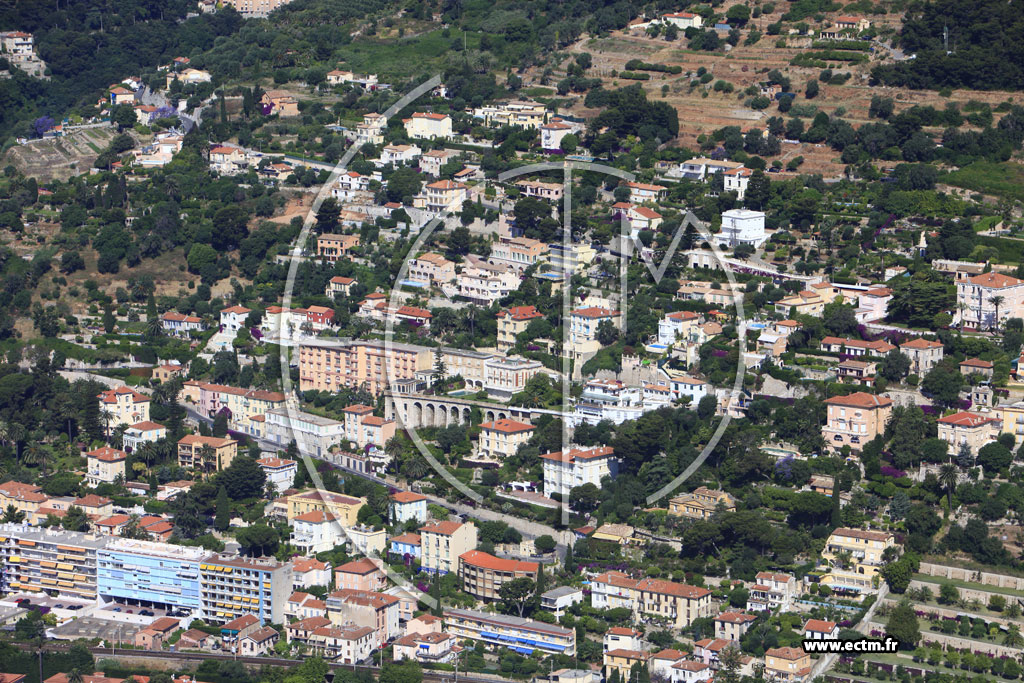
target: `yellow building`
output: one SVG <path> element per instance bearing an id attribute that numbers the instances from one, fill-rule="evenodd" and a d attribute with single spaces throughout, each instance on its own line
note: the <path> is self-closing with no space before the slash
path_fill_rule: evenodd
<path id="1" fill-rule="evenodd" d="M 712 516 L 721 504 L 725 511 L 735 511 L 736 507 L 735 501 L 731 495 L 723 491 L 709 489 L 705 486 L 701 486 L 691 493 L 685 494 L 672 498 L 669 502 L 669 514 L 695 519 L 705 520 Z"/>
<path id="2" fill-rule="evenodd" d="M 500 352 L 508 351 L 515 345 L 518 335 L 525 331 L 532 320 L 544 318 L 542 314 L 533 306 L 516 306 L 506 310 L 499 311 L 497 315 L 497 347 Z"/>
<path id="3" fill-rule="evenodd" d="M 811 673 L 811 656 L 799 648 L 791 647 L 769 648 L 765 654 L 765 678 L 776 681 L 794 682 L 803 680 Z"/>
<path id="4" fill-rule="evenodd" d="M 645 667 L 651 654 L 646 652 L 621 648 L 603 652 L 603 669 L 605 676 L 605 681 L 609 679 L 613 671 L 618 671 L 620 679 L 626 681 L 630 681 L 632 668 L 635 663 Z"/>
<path id="5" fill-rule="evenodd" d="M 826 573 L 820 581 L 836 590 L 862 593 L 875 588 L 875 578 L 883 563 L 882 556 L 886 549 L 897 545 L 893 534 L 888 532 L 843 528 L 837 528 L 827 540 L 821 556 L 828 566 Z"/>
<path id="6" fill-rule="evenodd" d="M 477 527 L 471 522 L 462 523 L 451 521 L 432 522 L 419 529 L 421 541 L 421 569 L 429 573 L 442 575 L 452 572 L 457 572 L 459 568 L 459 556 L 476 549 L 478 536 Z"/>
<path id="7" fill-rule="evenodd" d="M 113 429 L 122 424 L 131 425 L 141 421 L 149 421 L 150 398 L 125 386 L 114 389 L 104 391 L 97 395 L 108 431 Z"/>
<path id="8" fill-rule="evenodd" d="M 366 500 L 362 498 L 356 498 L 328 491 L 318 490 L 304 492 L 295 494 L 288 497 L 287 518 L 290 523 L 295 517 L 309 512 L 322 511 L 345 527 L 356 526 L 359 508 L 366 504 Z"/>
<path id="9" fill-rule="evenodd" d="M 230 466 L 237 452 L 237 442 L 230 439 L 197 435 L 184 436 L 178 443 L 178 462 L 180 467 L 191 468 L 201 471 L 220 471 Z M 204 461 L 203 450 L 208 446 L 212 451 L 212 458 L 208 461 Z"/>
<path id="10" fill-rule="evenodd" d="M 5 510 L 12 505 L 17 510 L 24 513 L 26 519 L 31 519 L 34 514 L 42 505 L 48 501 L 48 496 L 42 493 L 41 487 L 14 481 L 8 481 L 0 485 L 0 509 Z"/>
<path id="11" fill-rule="evenodd" d="M 123 451 L 105 446 L 86 453 L 87 461 L 87 468 L 86 481 L 89 486 L 96 486 L 102 483 L 112 484 L 119 475 L 124 480 L 126 471 L 125 467 L 127 454 Z"/>

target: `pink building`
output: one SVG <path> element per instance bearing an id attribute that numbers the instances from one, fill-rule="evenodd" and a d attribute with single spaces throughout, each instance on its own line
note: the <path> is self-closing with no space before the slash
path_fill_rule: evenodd
<path id="1" fill-rule="evenodd" d="M 341 589 L 348 589 L 373 592 L 382 591 L 387 587 L 386 575 L 368 558 L 361 559 L 344 564 L 336 568 L 335 572 L 336 588 Z"/>

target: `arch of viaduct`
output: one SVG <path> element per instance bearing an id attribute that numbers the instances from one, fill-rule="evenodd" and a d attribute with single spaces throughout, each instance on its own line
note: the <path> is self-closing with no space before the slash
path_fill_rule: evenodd
<path id="1" fill-rule="evenodd" d="M 478 408 L 486 421 L 509 419 L 530 423 L 541 414 L 562 415 L 559 411 L 498 404 L 455 397 L 385 392 L 385 419 L 397 419 L 403 428 L 444 427 L 454 424 L 468 424 L 473 408 Z"/>

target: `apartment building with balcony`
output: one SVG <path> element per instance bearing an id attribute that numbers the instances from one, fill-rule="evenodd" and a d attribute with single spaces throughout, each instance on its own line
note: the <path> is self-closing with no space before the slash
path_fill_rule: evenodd
<path id="1" fill-rule="evenodd" d="M 452 118 L 445 114 L 414 112 L 410 119 L 404 119 L 403 123 L 407 134 L 412 138 L 432 139 L 439 138 L 448 138 L 452 136 Z"/>
<path id="2" fill-rule="evenodd" d="M 485 126 L 493 127 L 508 126 L 522 126 L 528 129 L 539 128 L 545 121 L 547 114 L 544 104 L 530 101 L 510 101 L 508 102 L 501 102 L 473 109 L 474 118 L 482 119 Z"/>
<path id="3" fill-rule="evenodd" d="M 210 553 L 201 548 L 122 538 L 112 538 L 108 544 L 97 551 L 97 582 L 99 596 L 104 600 L 172 610 L 184 609 L 198 614 L 200 607 L 200 565 Z"/>
<path id="4" fill-rule="evenodd" d="M 624 606 L 638 614 L 653 614 L 664 618 L 678 628 L 688 627 L 695 619 L 713 616 L 711 592 L 703 588 L 659 579 L 645 578 L 636 580 L 621 572 L 610 571 L 594 578 L 591 583 L 592 607 L 606 609 Z"/>
<path id="5" fill-rule="evenodd" d="M 476 525 L 470 521 L 463 523 L 451 521 L 440 521 L 427 524 L 419 529 L 421 570 L 431 574 L 444 574 L 459 571 L 458 557 L 476 548 L 478 539 L 478 531 Z"/>
<path id="6" fill-rule="evenodd" d="M 112 484 L 119 476 L 123 482 L 125 478 L 125 466 L 127 455 L 124 451 L 105 446 L 86 453 L 87 466 L 86 471 L 86 484 L 94 487 L 102 483 Z"/>
<path id="7" fill-rule="evenodd" d="M 499 592 L 502 585 L 520 578 L 526 578 L 536 581 L 539 568 L 539 563 L 499 558 L 479 550 L 471 550 L 458 556 L 458 569 L 463 591 L 482 601 L 492 601 L 500 599 Z"/>
<path id="8" fill-rule="evenodd" d="M 859 392 L 843 396 L 838 396 L 827 399 L 827 421 L 822 430 L 822 435 L 829 447 L 836 450 L 845 445 L 856 451 L 861 450 L 864 445 L 883 432 L 892 410 L 892 401 L 886 397 Z"/>
<path id="9" fill-rule="evenodd" d="M 467 200 L 469 187 L 465 184 L 446 179 L 433 182 L 424 186 L 422 193 L 414 197 L 414 206 L 435 214 L 461 212 L 463 203 Z"/>
<path id="10" fill-rule="evenodd" d="M 529 654 L 538 649 L 544 653 L 574 656 L 576 652 L 576 634 L 575 630 L 512 616 L 500 615 L 468 610 L 445 608 L 444 619 L 449 633 L 457 637 L 483 642 L 491 646 L 513 647 L 523 654 Z"/>
<path id="11" fill-rule="evenodd" d="M 387 587 L 387 576 L 370 558 L 364 557 L 338 566 L 335 570 L 335 586 L 340 589 L 348 589 L 375 592 L 384 591 Z"/>
<path id="12" fill-rule="evenodd" d="M 810 655 L 801 648 L 791 647 L 769 648 L 765 653 L 765 663 L 764 674 L 766 678 L 781 683 L 797 683 L 805 680 L 810 675 L 812 662 Z"/>
<path id="13" fill-rule="evenodd" d="M 451 634 L 440 632 L 433 632 L 429 633 L 410 633 L 397 640 L 393 644 L 394 661 L 415 660 L 422 664 L 433 663 L 450 663 L 456 660 L 457 653 L 456 638 Z"/>
<path id="14" fill-rule="evenodd" d="M 265 414 L 265 438 L 284 449 L 294 438 L 301 451 L 319 457 L 326 455 L 331 447 L 341 443 L 346 437 L 345 426 L 343 422 L 313 414 L 281 407 L 269 410 Z M 286 487 L 277 489 L 283 491 Z"/>
<path id="15" fill-rule="evenodd" d="M 353 625 L 343 625 L 341 626 L 321 626 L 312 630 L 304 643 L 308 645 L 311 653 L 341 664 L 357 664 L 369 660 L 375 648 L 375 632 L 373 628 Z"/>
<path id="16" fill-rule="evenodd" d="M 570 319 L 568 350 L 572 359 L 577 360 L 584 360 L 601 349 L 601 345 L 597 338 L 597 332 L 600 325 L 605 322 L 609 322 L 617 328 L 621 328 L 621 312 L 595 306 L 572 310 Z"/>
<path id="17" fill-rule="evenodd" d="M 218 472 L 230 466 L 237 453 L 237 442 L 233 440 L 224 438 L 191 434 L 183 437 L 177 442 L 178 466 L 202 472 Z M 209 460 L 204 456 L 209 453 Z"/>
<path id="18" fill-rule="evenodd" d="M 755 583 L 750 589 L 746 608 L 747 612 L 754 612 L 778 610 L 782 612 L 789 611 L 795 598 L 799 593 L 799 587 L 796 578 L 789 574 L 768 572 L 759 572 L 755 577 Z"/>
<path id="19" fill-rule="evenodd" d="M 207 417 L 213 418 L 222 411 L 227 416 L 229 428 L 254 436 L 263 437 L 264 426 L 259 427 L 260 434 L 253 434 L 254 418 L 263 418 L 268 411 L 283 408 L 285 404 L 285 394 L 281 392 L 237 387 L 192 380 L 188 380 L 182 384 L 182 396 L 195 405 L 196 410 Z M 265 426 L 265 420 L 255 420 Z"/>
<path id="20" fill-rule="evenodd" d="M 457 293 L 474 303 L 484 306 L 489 306 L 517 289 L 521 281 L 521 277 L 517 271 L 510 266 L 492 263 L 480 257 L 471 254 L 466 257 L 462 272 L 457 275 L 456 279 Z"/>
<path id="21" fill-rule="evenodd" d="M 0 524 L 0 566 L 4 567 L 0 575 L 0 593 L 54 591 L 67 597 L 90 601 L 97 598 L 97 552 L 111 542 L 111 537 L 88 533 L 72 532 L 54 528 L 44 529 L 22 524 Z"/>
<path id="22" fill-rule="evenodd" d="M 223 624 L 247 614 L 256 616 L 261 624 L 274 623 L 284 623 L 287 601 L 292 592 L 293 581 L 291 565 L 269 558 L 246 558 L 217 554 L 213 554 L 200 564 L 200 608 L 199 615 L 205 622 Z"/>
<path id="23" fill-rule="evenodd" d="M 392 380 L 413 379 L 418 371 L 427 370 L 434 366 L 431 350 L 425 347 L 399 343 L 386 344 L 382 341 L 370 340 L 350 340 L 338 345 L 320 344 L 303 342 L 299 348 L 300 390 L 338 391 L 342 387 L 364 387 L 375 395 L 387 390 Z"/>
<path id="24" fill-rule="evenodd" d="M 996 414 L 1001 418 L 1001 433 L 1013 434 L 1017 445 L 1021 444 L 1024 440 L 1024 400 L 1013 403 L 1000 404 L 995 409 Z M 0 504 L 3 500 L 2 489 L 0 489 Z"/>
<path id="25" fill-rule="evenodd" d="M 317 236 L 317 259 L 331 263 L 333 263 L 347 257 L 349 251 L 360 245 L 360 236 L 355 234 L 351 235 L 337 234 L 329 234 L 325 233 Z"/>
<path id="26" fill-rule="evenodd" d="M 354 625 L 371 628 L 374 632 L 374 647 L 383 648 L 400 633 L 400 598 L 386 593 L 348 589 L 341 589 L 329 594 L 326 599 L 328 617 L 334 626 Z"/>
<path id="27" fill-rule="evenodd" d="M 1021 317 L 1024 309 L 1024 280 L 993 271 L 958 280 L 956 284 L 957 292 L 957 304 L 954 314 L 954 322 L 973 329 L 985 330 L 997 328 L 1010 318 Z"/>
<path id="28" fill-rule="evenodd" d="M 541 455 L 544 483 L 544 495 L 550 498 L 556 492 L 567 502 L 571 489 L 589 483 L 601 488 L 602 480 L 606 477 L 613 479 L 618 475 L 618 461 L 614 456 L 614 448 L 606 447 L 576 448 Z"/>
<path id="29" fill-rule="evenodd" d="M 101 411 L 108 433 L 120 425 L 130 426 L 141 421 L 149 421 L 150 398 L 125 386 L 121 386 L 114 389 L 104 391 L 97 395 L 100 402 Z"/>
<path id="30" fill-rule="evenodd" d="M 497 312 L 497 347 L 499 352 L 506 352 L 516 344 L 518 335 L 524 332 L 531 321 L 544 318 L 542 314 L 533 306 L 517 306 Z"/>
<path id="31" fill-rule="evenodd" d="M 166 428 L 158 423 L 150 421 L 141 421 L 132 425 L 125 430 L 122 435 L 123 447 L 126 452 L 134 452 L 143 445 L 147 443 L 153 443 L 166 437 L 167 433 Z"/>
<path id="32" fill-rule="evenodd" d="M 919 338 L 900 344 L 900 351 L 910 359 L 910 373 L 923 377 L 941 361 L 943 357 L 944 348 L 941 342 Z"/>
<path id="33" fill-rule="evenodd" d="M 821 577 L 821 583 L 828 585 L 835 591 L 850 593 L 863 593 L 875 589 L 879 570 L 883 564 L 882 556 L 886 549 L 897 545 L 894 534 L 888 532 L 846 528 L 837 528 L 830 535 L 821 554 L 822 560 L 826 567 L 827 574 Z"/>
<path id="34" fill-rule="evenodd" d="M 513 237 L 504 235 L 499 237 L 499 241 L 493 244 L 489 260 L 512 267 L 519 273 L 538 263 L 545 257 L 549 250 L 549 245 L 539 240 L 523 237 Z"/>
<path id="35" fill-rule="evenodd" d="M 313 490 L 294 494 L 287 498 L 287 518 L 290 522 L 300 515 L 310 512 L 323 512 L 343 526 L 356 526 L 359 508 L 366 504 L 366 500 L 324 490 Z"/>

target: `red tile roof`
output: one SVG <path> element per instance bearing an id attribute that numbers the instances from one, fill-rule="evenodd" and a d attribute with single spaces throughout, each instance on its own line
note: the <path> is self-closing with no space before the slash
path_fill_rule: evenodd
<path id="1" fill-rule="evenodd" d="M 877 396 L 861 392 L 857 392 L 844 396 L 838 396 L 827 399 L 825 403 L 829 404 L 869 409 L 888 406 L 892 405 L 892 401 L 884 396 Z"/>
<path id="2" fill-rule="evenodd" d="M 957 413 L 943 417 L 938 420 L 939 423 L 962 427 L 972 428 L 989 423 L 996 422 L 997 418 L 977 414 L 965 411 L 962 411 Z"/>
<path id="3" fill-rule="evenodd" d="M 420 528 L 419 531 L 423 533 L 434 533 L 442 535 L 450 536 L 460 529 L 463 525 L 462 523 L 451 521 L 441 521 L 437 522 L 432 522 Z"/>
<path id="4" fill-rule="evenodd" d="M 398 503 L 412 503 L 423 500 L 427 500 L 427 497 L 420 494 L 408 491 L 399 491 L 391 495 L 392 500 Z"/>
<path id="5" fill-rule="evenodd" d="M 993 272 L 984 273 L 968 278 L 970 284 L 987 288 L 1000 289 L 1016 286 L 1024 284 L 1024 280 L 1022 280 L 999 273 Z"/>
<path id="6" fill-rule="evenodd" d="M 588 460 L 610 456 L 615 452 L 612 447 L 603 446 L 584 449 L 578 449 L 576 448 L 565 451 L 554 452 L 541 455 L 542 459 L 566 463 L 572 463 L 578 460 Z"/>
<path id="7" fill-rule="evenodd" d="M 459 556 L 459 561 L 470 565 L 494 571 L 509 572 L 537 573 L 539 567 L 538 563 L 499 558 L 479 550 L 471 550 Z"/>
<path id="8" fill-rule="evenodd" d="M 482 429 L 492 430 L 507 433 L 518 433 L 528 431 L 532 431 L 534 427 L 528 424 L 508 419 L 498 419 L 500 420 L 485 422 L 480 425 Z"/>

